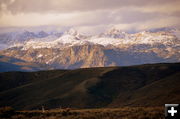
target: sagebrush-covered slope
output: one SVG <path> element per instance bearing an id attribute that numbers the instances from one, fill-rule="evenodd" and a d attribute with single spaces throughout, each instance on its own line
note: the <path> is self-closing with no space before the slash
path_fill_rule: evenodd
<path id="1" fill-rule="evenodd" d="M 42 105 L 48 108 L 66 107 L 83 108 L 111 107 L 132 106 L 162 106 L 166 103 L 178 103 L 180 100 L 180 77 L 180 63 L 173 63 L 171 64 L 154 64 L 134 66 L 124 67 L 118 67 L 96 68 L 90 68 L 71 70 L 67 70 L 63 71 L 59 70 L 52 71 L 34 72 L 29 73 L 17 72 L 0 73 L 0 77 L 1 85 L 5 87 L 1 89 L 0 96 L 0 106 L 12 106 L 19 109 L 34 109 L 41 108 Z M 5 79 L 8 78 L 8 83 L 12 85 L 9 89 L 4 89 L 8 85 Z M 20 80 L 23 80 L 24 84 L 18 85 Z"/>

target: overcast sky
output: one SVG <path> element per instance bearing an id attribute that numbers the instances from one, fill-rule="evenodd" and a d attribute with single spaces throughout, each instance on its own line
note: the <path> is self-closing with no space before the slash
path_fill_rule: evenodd
<path id="1" fill-rule="evenodd" d="M 118 27 L 118 28 L 126 31 L 131 30 L 142 30 L 154 28 L 167 27 L 180 27 L 180 0 L 0 0 L 0 27 L 29 27 L 34 26 L 56 26 L 64 28 L 65 27 L 73 27 L 77 29 L 82 32 L 98 32 L 108 28 L 114 27 Z"/>

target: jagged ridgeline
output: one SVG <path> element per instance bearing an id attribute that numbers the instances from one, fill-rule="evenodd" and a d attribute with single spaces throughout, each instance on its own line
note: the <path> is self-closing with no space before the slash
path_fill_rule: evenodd
<path id="1" fill-rule="evenodd" d="M 43 31 L 39 32 L 31 32 L 27 31 L 19 33 L 6 33 L 0 35 L 1 40 L 0 41 L 1 48 L 0 55 L 6 56 L 14 58 L 28 62 L 42 64 L 47 66 L 40 68 L 44 68 L 48 69 L 50 68 L 57 69 L 72 69 L 79 68 L 96 67 L 119 66 L 125 66 L 141 64 L 152 63 L 175 62 L 180 62 L 180 41 L 179 37 L 180 31 L 179 29 L 165 29 L 150 31 L 144 31 L 136 33 L 127 33 L 117 29 L 113 28 L 104 33 L 97 35 L 89 36 L 83 35 L 72 29 L 66 32 L 54 33 L 47 33 Z"/>

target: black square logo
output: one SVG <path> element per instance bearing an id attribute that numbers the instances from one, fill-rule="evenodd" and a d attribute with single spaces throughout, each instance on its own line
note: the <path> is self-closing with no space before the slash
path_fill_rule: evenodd
<path id="1" fill-rule="evenodd" d="M 165 104 L 165 119 L 180 119 L 180 113 L 179 110 L 180 112 L 180 108 L 179 104 Z"/>

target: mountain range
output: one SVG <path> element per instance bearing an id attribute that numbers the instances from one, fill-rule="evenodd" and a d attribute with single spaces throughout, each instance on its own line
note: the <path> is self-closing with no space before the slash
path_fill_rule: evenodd
<path id="1" fill-rule="evenodd" d="M 126 66 L 142 64 L 151 63 L 176 62 L 180 61 L 180 29 L 168 28 L 160 29 L 145 31 L 134 33 L 127 33 L 115 28 L 112 28 L 103 33 L 95 35 L 84 35 L 73 29 L 63 32 L 49 32 L 47 33 L 43 31 L 37 32 L 23 31 L 25 32 L 13 32 L 0 34 L 0 55 L 18 59 L 27 62 L 36 63 L 44 65 L 53 69 L 73 69 L 80 68 L 97 67 L 120 66 Z"/>

